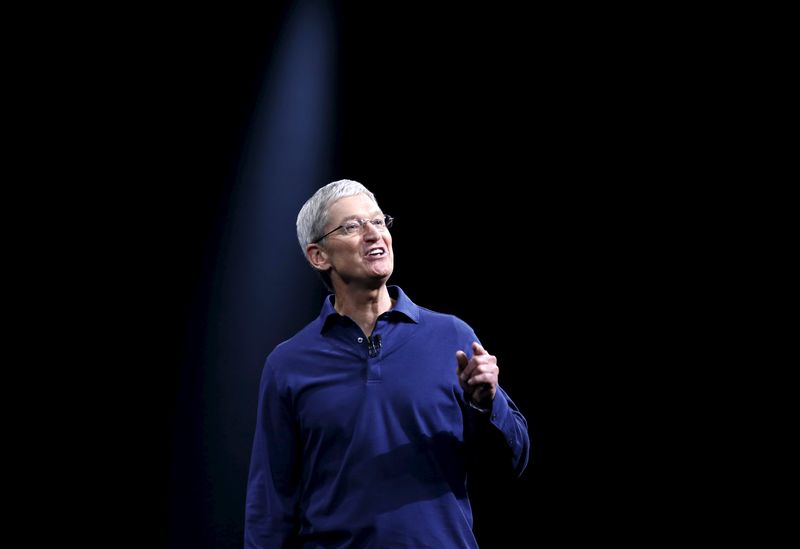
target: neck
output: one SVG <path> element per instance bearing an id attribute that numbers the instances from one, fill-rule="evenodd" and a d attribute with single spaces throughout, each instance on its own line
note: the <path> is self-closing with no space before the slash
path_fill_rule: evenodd
<path id="1" fill-rule="evenodd" d="M 360 288 L 358 289 L 352 288 L 336 289 L 334 307 L 339 314 L 349 317 L 358 324 L 366 336 L 371 336 L 378 316 L 391 309 L 394 303 L 389 294 L 385 285 L 381 285 L 379 288 L 373 289 Z"/>

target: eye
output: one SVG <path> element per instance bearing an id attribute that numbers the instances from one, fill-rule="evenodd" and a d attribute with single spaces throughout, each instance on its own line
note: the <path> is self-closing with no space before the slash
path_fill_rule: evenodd
<path id="1" fill-rule="evenodd" d="M 354 221 L 349 221 L 343 224 L 343 229 L 344 227 L 345 232 L 349 234 L 355 232 L 360 228 L 360 223 L 356 220 L 352 220 Z"/>
<path id="2" fill-rule="evenodd" d="M 379 229 L 383 228 L 384 224 L 384 219 L 382 218 L 378 218 L 371 220 L 372 225 Z"/>

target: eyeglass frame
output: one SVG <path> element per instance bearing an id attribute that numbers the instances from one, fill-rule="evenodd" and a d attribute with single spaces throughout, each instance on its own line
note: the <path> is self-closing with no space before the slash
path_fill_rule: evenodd
<path id="1" fill-rule="evenodd" d="M 328 236 L 341 229 L 345 229 L 345 224 L 356 220 L 360 226 L 358 232 L 348 233 L 345 231 L 345 235 L 363 233 L 368 222 L 371 224 L 378 219 L 383 219 L 384 227 L 386 229 L 390 228 L 394 220 L 393 216 L 384 214 L 382 218 L 378 217 L 371 219 L 349 219 L 345 222 L 317 239 L 311 242 L 312 244 L 316 244 Z M 375 228 L 380 232 L 382 229 Z"/>

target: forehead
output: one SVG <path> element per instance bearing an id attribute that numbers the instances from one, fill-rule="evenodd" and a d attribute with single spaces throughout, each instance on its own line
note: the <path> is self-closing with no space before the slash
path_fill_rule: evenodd
<path id="1" fill-rule="evenodd" d="M 329 217 L 331 221 L 336 221 L 353 216 L 360 218 L 366 218 L 380 213 L 380 209 L 370 198 L 363 194 L 351 196 L 342 198 L 333 203 L 329 209 Z"/>

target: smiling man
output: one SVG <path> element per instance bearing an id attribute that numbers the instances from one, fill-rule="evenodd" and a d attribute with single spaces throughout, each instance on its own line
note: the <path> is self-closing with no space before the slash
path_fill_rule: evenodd
<path id="1" fill-rule="evenodd" d="M 498 383 L 498 360 L 481 346 L 472 329 L 459 318 L 418 307 L 398 286 L 386 286 L 395 266 L 390 229 L 394 218 L 384 214 L 372 193 L 358 182 L 343 179 L 322 187 L 302 206 L 297 219 L 297 236 L 307 259 L 333 293 L 325 299 L 320 315 L 293 337 L 277 346 L 268 356 L 262 374 L 246 504 L 245 547 L 360 548 L 476 548 L 466 484 L 468 475 L 479 468 L 495 468 L 498 475 L 520 475 L 528 463 L 529 443 L 526 420 Z"/>

